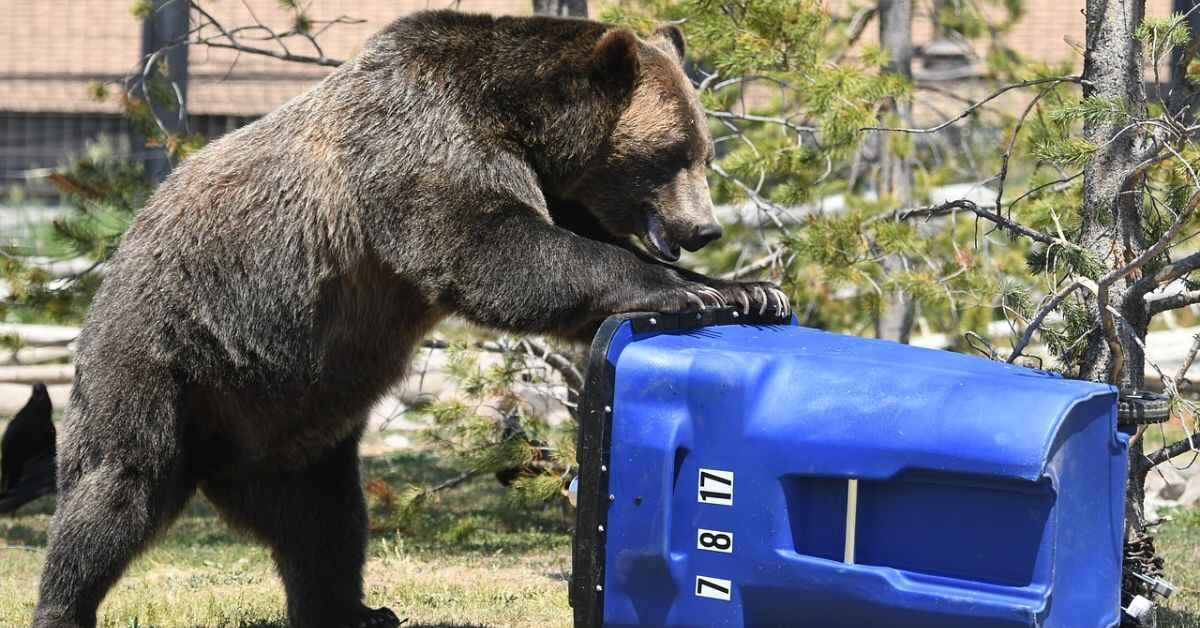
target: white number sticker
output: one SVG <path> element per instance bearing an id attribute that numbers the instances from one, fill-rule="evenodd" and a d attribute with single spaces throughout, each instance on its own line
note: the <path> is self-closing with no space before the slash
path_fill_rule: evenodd
<path id="1" fill-rule="evenodd" d="M 733 533 L 723 531 L 704 529 L 697 529 L 697 548 L 703 550 L 725 553 L 733 553 Z"/>
<path id="2" fill-rule="evenodd" d="M 700 576 L 696 576 L 696 596 L 726 601 L 730 601 L 732 586 L 730 580 Z"/>
<path id="3" fill-rule="evenodd" d="M 698 476 L 698 502 L 709 504 L 732 506 L 733 502 L 733 486 L 734 476 L 733 472 L 719 470 L 700 468 Z"/>

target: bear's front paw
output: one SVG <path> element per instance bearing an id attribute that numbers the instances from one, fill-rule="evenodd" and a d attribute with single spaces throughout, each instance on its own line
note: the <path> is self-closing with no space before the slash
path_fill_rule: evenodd
<path id="1" fill-rule="evenodd" d="M 781 317 L 789 316 L 791 312 L 789 300 L 786 294 L 774 283 L 768 282 L 752 281 L 754 282 L 723 282 L 715 288 L 721 292 L 725 301 L 740 308 L 743 314 L 749 314 L 753 312 L 761 315 L 769 312 Z"/>
<path id="2" fill-rule="evenodd" d="M 688 312 L 703 310 L 713 307 L 724 307 L 730 304 L 722 293 L 717 289 L 703 284 L 689 282 L 680 286 L 667 289 L 651 298 L 651 302 L 638 309 L 667 313 Z"/>

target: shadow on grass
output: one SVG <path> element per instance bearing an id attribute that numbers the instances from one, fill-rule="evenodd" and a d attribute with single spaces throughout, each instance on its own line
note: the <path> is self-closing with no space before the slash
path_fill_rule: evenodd
<path id="1" fill-rule="evenodd" d="M 407 622 L 402 623 L 402 628 L 492 628 L 484 624 L 435 623 L 415 623 Z M 255 622 L 239 624 L 239 628 L 288 628 L 287 622 Z M 195 628 L 205 628 L 200 625 Z"/>
<path id="2" fill-rule="evenodd" d="M 414 512 L 392 517 L 373 507 L 372 527 L 375 536 L 398 538 L 409 548 L 451 554 L 490 553 L 503 550 L 523 553 L 560 550 L 569 544 L 569 529 L 572 519 L 560 505 L 533 504 L 523 500 L 513 491 L 504 488 L 488 473 L 438 495 L 435 503 L 424 505 Z M 404 452 L 370 458 L 364 462 L 364 475 L 370 479 L 384 480 L 401 495 L 410 486 L 432 486 L 458 475 L 461 471 L 450 467 L 428 454 Z"/>

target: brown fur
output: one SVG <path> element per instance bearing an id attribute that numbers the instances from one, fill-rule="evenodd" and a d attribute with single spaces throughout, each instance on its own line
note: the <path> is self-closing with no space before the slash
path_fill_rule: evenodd
<path id="1" fill-rule="evenodd" d="M 682 310 L 699 298 L 767 307 L 769 285 L 720 282 L 662 264 L 632 245 L 632 238 L 659 242 L 658 252 L 703 246 L 716 229 L 702 172 L 712 146 L 695 98 L 670 52 L 601 23 L 543 18 L 497 18 L 432 11 L 397 21 L 369 40 L 360 54 L 312 89 L 255 123 L 219 139 L 181 164 L 148 202 L 111 262 L 79 341 L 76 380 L 59 452 L 59 497 L 34 624 L 40 628 L 94 626 L 98 604 L 129 562 L 173 517 L 198 487 L 233 524 L 248 530 L 272 549 L 287 591 L 289 622 L 297 627 L 396 625 L 390 612 L 363 607 L 361 578 L 366 518 L 357 465 L 357 444 L 370 406 L 402 376 L 412 349 L 429 329 L 449 314 L 501 330 L 583 337 L 608 314 L 639 310 Z"/>

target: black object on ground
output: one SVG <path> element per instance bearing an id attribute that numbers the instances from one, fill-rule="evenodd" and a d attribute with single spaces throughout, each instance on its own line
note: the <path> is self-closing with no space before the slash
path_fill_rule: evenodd
<path id="1" fill-rule="evenodd" d="M 56 434 L 52 419 L 52 405 L 44 383 L 34 384 L 30 399 L 7 427 L 0 442 L 0 513 L 12 512 L 22 505 L 37 498 L 55 492 L 55 446 Z"/>

